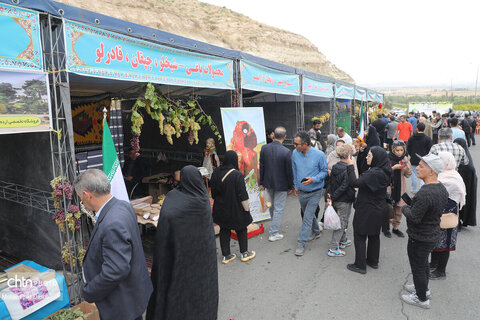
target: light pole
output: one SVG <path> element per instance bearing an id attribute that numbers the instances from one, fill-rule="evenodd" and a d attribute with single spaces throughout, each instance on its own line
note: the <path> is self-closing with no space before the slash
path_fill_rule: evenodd
<path id="1" fill-rule="evenodd" d="M 474 101 L 474 105 L 476 102 L 477 94 L 477 90 L 478 80 L 479 70 L 480 64 L 477 64 L 477 68 L 476 81 L 475 88 Z"/>

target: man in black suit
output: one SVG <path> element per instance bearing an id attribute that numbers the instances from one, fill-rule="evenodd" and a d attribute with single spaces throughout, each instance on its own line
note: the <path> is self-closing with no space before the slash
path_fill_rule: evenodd
<path id="1" fill-rule="evenodd" d="M 274 138 L 272 143 L 263 146 L 260 153 L 260 188 L 268 193 L 271 200 L 270 212 L 272 216 L 272 222 L 270 228 L 270 232 L 269 241 L 275 241 L 283 239 L 283 235 L 279 233 L 280 226 L 285 206 L 287 194 L 291 194 L 293 190 L 292 156 L 290 150 L 282 145 L 286 137 L 286 129 L 282 127 L 277 127 L 274 132 Z"/>
<path id="2" fill-rule="evenodd" d="M 96 223 L 92 233 L 83 263 L 83 297 L 87 302 L 96 303 L 101 319 L 118 319 L 133 320 L 140 319 L 147 306 L 152 290 L 152 284 L 149 276 L 137 223 L 135 212 L 129 203 L 117 199 L 110 194 L 111 186 L 104 172 L 96 169 L 91 169 L 82 173 L 75 179 L 74 186 L 77 194 L 86 208 L 95 212 Z"/>

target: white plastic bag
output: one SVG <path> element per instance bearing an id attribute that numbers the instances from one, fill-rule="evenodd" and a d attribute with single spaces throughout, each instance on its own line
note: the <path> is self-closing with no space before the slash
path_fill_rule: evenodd
<path id="1" fill-rule="evenodd" d="M 326 209 L 324 216 L 324 229 L 334 230 L 338 230 L 341 229 L 341 223 L 340 219 L 335 210 L 331 204 L 329 204 Z"/>

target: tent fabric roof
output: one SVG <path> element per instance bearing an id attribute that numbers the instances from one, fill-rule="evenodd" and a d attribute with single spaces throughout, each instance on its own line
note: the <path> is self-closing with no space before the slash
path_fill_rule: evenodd
<path id="1" fill-rule="evenodd" d="M 236 50 L 229 49 L 213 45 L 141 25 L 72 6 L 50 0 L 0 0 L 0 3 L 4 3 L 9 5 L 13 5 L 48 13 L 60 17 L 69 19 L 105 29 L 136 37 L 145 40 L 155 42 L 182 49 L 192 51 L 218 56 L 230 59 L 239 59 L 248 61 L 259 64 L 266 67 L 290 73 L 299 74 L 303 74 L 313 79 L 335 83 L 351 87 L 355 86 L 353 84 L 322 75 L 269 60 Z M 365 89 L 372 92 L 373 90 Z"/>

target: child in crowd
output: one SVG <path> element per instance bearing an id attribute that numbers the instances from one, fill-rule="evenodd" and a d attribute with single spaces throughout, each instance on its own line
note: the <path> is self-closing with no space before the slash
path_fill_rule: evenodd
<path id="1" fill-rule="evenodd" d="M 394 204 L 394 218 L 389 220 L 393 228 L 392 232 L 403 239 L 404 235 L 400 230 L 398 230 L 402 216 L 401 208 L 406 204 L 402 199 L 401 195 L 406 192 L 406 179 L 412 175 L 412 171 L 410 162 L 406 154 L 406 146 L 404 141 L 400 140 L 396 140 L 392 145 L 392 149 L 389 155 L 389 161 L 392 168 L 392 176 L 391 193 Z M 384 232 L 387 237 L 390 232 L 388 227 Z"/>
<path id="2" fill-rule="evenodd" d="M 327 203 L 331 202 L 339 217 L 341 222 L 341 229 L 333 231 L 328 256 L 335 257 L 344 256 L 345 252 L 341 249 L 351 245 L 351 241 L 346 238 L 346 230 L 348 226 L 349 217 L 351 212 L 352 204 L 355 199 L 355 189 L 349 186 L 349 182 L 347 174 L 347 159 L 353 155 L 353 147 L 348 144 L 339 144 L 336 148 L 336 153 L 341 160 L 333 166 L 331 172 L 329 183 L 327 187 Z"/>

